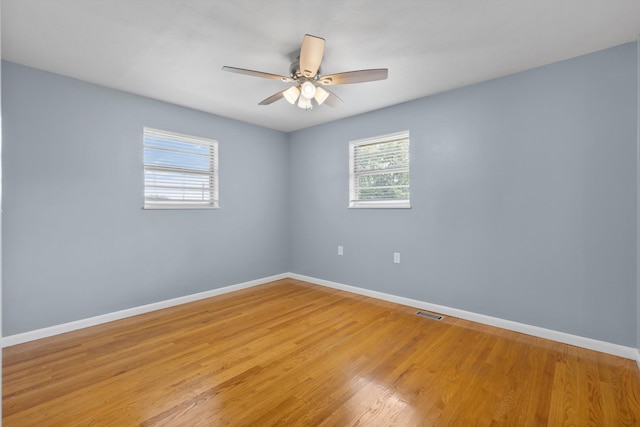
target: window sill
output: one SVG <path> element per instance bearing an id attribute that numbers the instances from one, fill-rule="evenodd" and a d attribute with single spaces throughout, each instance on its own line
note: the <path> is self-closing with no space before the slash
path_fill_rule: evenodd
<path id="1" fill-rule="evenodd" d="M 353 209 L 411 209 L 410 202 L 407 200 L 404 201 L 354 201 L 350 202 L 348 208 Z"/>
<path id="2" fill-rule="evenodd" d="M 214 210 L 221 208 L 218 206 L 204 205 L 200 206 L 196 205 L 192 206 L 178 205 L 155 205 L 153 206 L 144 206 L 142 210 L 204 210 Z"/>

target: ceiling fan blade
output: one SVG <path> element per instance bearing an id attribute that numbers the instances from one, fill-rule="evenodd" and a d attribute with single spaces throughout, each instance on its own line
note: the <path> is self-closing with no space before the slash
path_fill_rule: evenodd
<path id="1" fill-rule="evenodd" d="M 284 92 L 288 90 L 289 89 L 285 89 L 285 90 L 279 92 L 265 99 L 258 104 L 259 105 L 268 105 L 283 98 L 284 96 Z"/>
<path id="2" fill-rule="evenodd" d="M 358 83 L 381 80 L 387 79 L 388 75 L 388 69 L 369 69 L 367 70 L 362 70 L 346 72 L 323 76 L 317 82 L 324 85 L 334 85 Z"/>
<path id="3" fill-rule="evenodd" d="M 222 66 L 222 70 L 225 71 L 248 75 L 252 76 L 265 78 L 279 80 L 285 82 L 291 82 L 294 80 L 290 77 L 289 77 L 268 73 L 246 69 L 226 66 Z"/>
<path id="4" fill-rule="evenodd" d="M 311 78 L 315 77 L 321 64 L 324 52 L 325 44 L 325 39 L 307 34 L 306 34 L 303 39 L 301 48 L 299 61 L 301 74 L 306 77 Z"/>
<path id="5" fill-rule="evenodd" d="M 323 89 L 326 90 L 329 94 L 329 95 L 326 99 L 323 104 L 327 105 L 330 107 L 334 108 L 339 106 L 343 104 L 343 101 L 336 94 L 332 92 L 327 89 Z"/>

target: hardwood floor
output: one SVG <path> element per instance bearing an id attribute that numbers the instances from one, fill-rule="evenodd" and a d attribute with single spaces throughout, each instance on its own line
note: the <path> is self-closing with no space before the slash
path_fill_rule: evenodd
<path id="1" fill-rule="evenodd" d="M 223 425 L 254 426 L 345 426 L 352 425 L 391 426 L 539 426 L 613 426 L 640 425 L 640 373 L 634 361 L 453 318 L 436 321 L 415 315 L 416 309 L 288 279 L 5 349 L 3 361 L 3 422 L 5 426 L 200 426 Z"/>

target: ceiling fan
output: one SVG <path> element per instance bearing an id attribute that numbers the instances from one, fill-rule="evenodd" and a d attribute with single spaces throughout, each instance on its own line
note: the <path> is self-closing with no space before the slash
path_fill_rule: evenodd
<path id="1" fill-rule="evenodd" d="M 313 108 L 312 99 L 319 105 L 324 103 L 334 108 L 344 102 L 335 94 L 321 86 L 325 86 L 358 83 L 381 80 L 388 78 L 388 69 L 371 69 L 345 72 L 327 75 L 320 75 L 320 68 L 323 57 L 326 39 L 306 34 L 303 39 L 298 59 L 291 64 L 289 76 L 285 76 L 240 68 L 225 66 L 221 70 L 252 76 L 279 80 L 286 83 L 294 83 L 296 84 L 261 101 L 258 105 L 268 105 L 283 98 L 292 104 L 296 103 L 301 109 L 309 110 Z"/>

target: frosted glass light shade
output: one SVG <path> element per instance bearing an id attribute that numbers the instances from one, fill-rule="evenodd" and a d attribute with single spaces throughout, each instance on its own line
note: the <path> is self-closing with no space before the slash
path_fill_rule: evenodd
<path id="1" fill-rule="evenodd" d="M 291 104 L 295 104 L 296 100 L 297 100 L 299 95 L 300 95 L 300 89 L 296 86 L 292 86 L 283 93 L 284 98 Z"/>
<path id="2" fill-rule="evenodd" d="M 321 87 L 317 87 L 316 90 L 314 98 L 315 98 L 316 102 L 320 105 L 329 97 L 329 92 L 324 89 Z"/>
<path id="3" fill-rule="evenodd" d="M 303 97 L 305 96 L 300 96 L 299 100 L 298 101 L 298 107 L 303 109 L 308 110 L 312 109 L 311 99 L 307 98 Z"/>
<path id="4" fill-rule="evenodd" d="M 301 93 L 304 97 L 309 99 L 313 98 L 316 92 L 316 88 L 311 82 L 307 81 L 301 85 Z"/>

